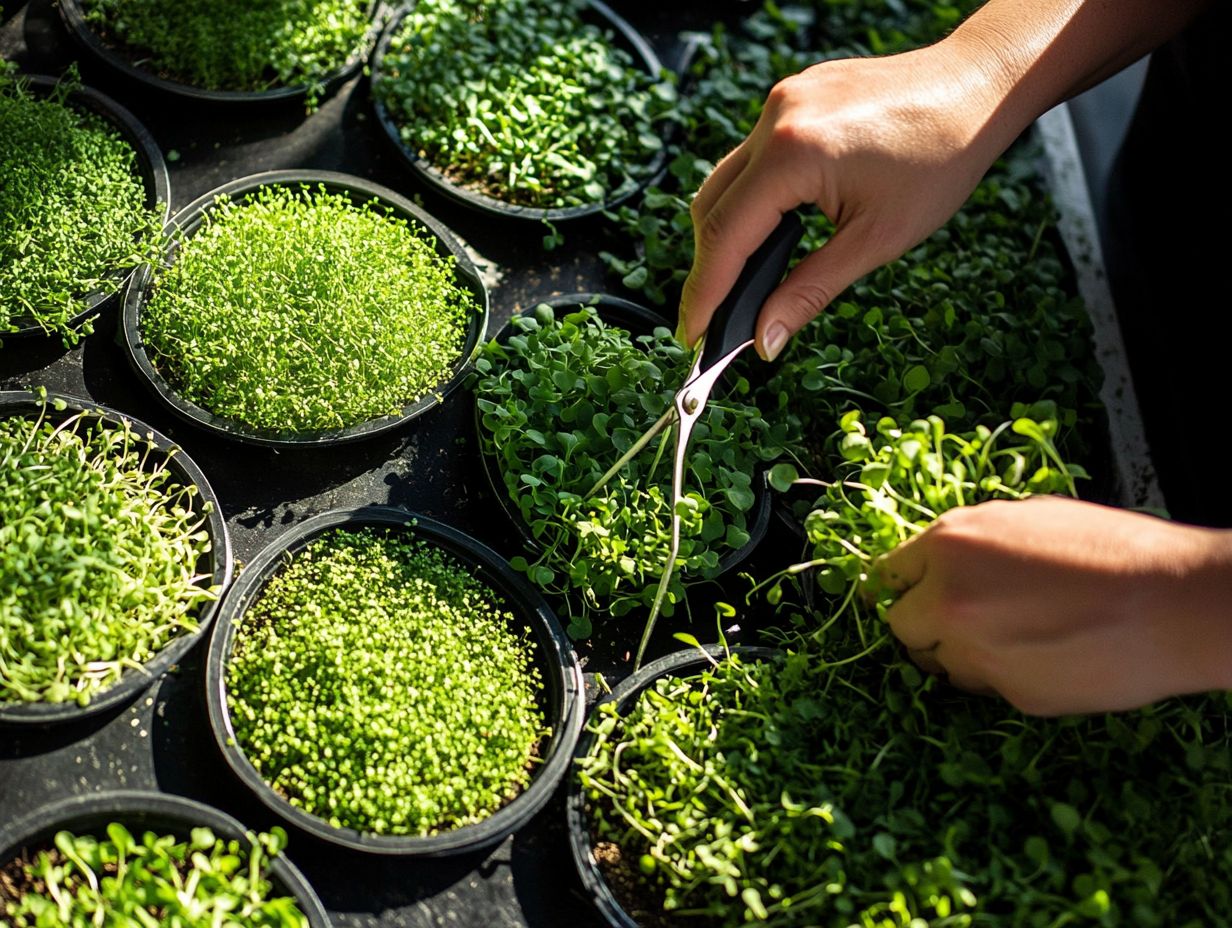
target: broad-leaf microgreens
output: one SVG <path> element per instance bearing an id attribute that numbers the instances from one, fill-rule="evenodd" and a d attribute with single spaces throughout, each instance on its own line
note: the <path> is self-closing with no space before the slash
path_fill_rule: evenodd
<path id="1" fill-rule="evenodd" d="M 81 0 L 87 22 L 108 42 L 129 53 L 138 66 L 162 77 L 203 89 L 225 91 L 260 91 L 283 87 L 309 86 L 312 103 L 323 80 L 362 52 L 370 26 L 368 0 L 248 0 L 185 0 L 171 5 L 164 0 Z"/>
<path id="2" fill-rule="evenodd" d="M 87 307 L 83 298 L 92 293 L 113 294 L 123 281 L 122 272 L 158 254 L 162 218 L 157 210 L 145 208 L 146 191 L 137 169 L 137 152 L 106 119 L 75 106 L 70 95 L 76 85 L 73 73 L 46 96 L 31 91 L 22 80 L 0 66 L 0 335 L 32 322 L 70 346 L 92 330 L 92 319 L 75 326 L 71 321 Z"/>
<path id="3" fill-rule="evenodd" d="M 282 434 L 350 426 L 400 411 L 443 385 L 461 355 L 469 320 L 480 311 L 472 294 L 457 282 L 453 259 L 439 256 L 428 231 L 383 209 L 377 202 L 358 204 L 347 197 L 304 185 L 264 187 L 242 199 L 219 198 L 206 212 L 203 225 L 178 244 L 172 264 L 159 273 L 140 323 L 146 349 L 155 367 L 182 396 L 214 414 L 257 430 Z"/>
<path id="4" fill-rule="evenodd" d="M 224 840 L 205 827 L 191 828 L 190 840 L 146 830 L 139 838 L 118 822 L 110 822 L 104 839 L 60 830 L 54 837 L 52 847 L 0 868 L 0 927 L 5 928 L 43 928 L 47 926 L 107 926 L 202 928 L 243 925 L 252 928 L 306 928 L 308 921 L 292 896 L 275 896 L 269 874 L 270 862 L 284 850 L 288 836 L 277 826 L 270 833 L 248 834 L 244 840 Z"/>
<path id="5" fill-rule="evenodd" d="M 513 335 L 487 344 L 476 364 L 475 386 L 483 452 L 493 461 L 511 501 L 542 550 L 512 562 L 540 587 L 567 598 L 572 618 L 570 634 L 587 637 L 595 610 L 618 616 L 651 605 L 670 544 L 671 431 L 653 443 L 593 496 L 585 496 L 612 464 L 672 402 L 675 391 L 690 367 L 687 353 L 665 327 L 635 339 L 622 329 L 604 324 L 591 306 L 556 317 L 546 305 L 530 316 L 515 317 Z M 727 396 L 715 395 L 695 430 L 688 454 L 679 571 L 671 582 L 663 612 L 668 616 L 685 598 L 685 578 L 706 579 L 716 576 L 721 557 L 749 541 L 749 516 L 756 500 L 753 484 L 758 466 L 780 454 L 786 426 L 772 427 L 743 398 L 749 384 L 739 380 Z"/>
<path id="6" fill-rule="evenodd" d="M 641 69 L 602 29 L 586 20 L 582 0 L 420 0 L 406 13 L 383 58 L 372 89 L 399 128 L 404 145 L 458 185 L 511 204 L 543 208 L 570 207 L 605 203 L 645 178 L 662 146 L 660 122 L 671 112 L 675 101 L 674 85 Z"/>
<path id="7" fill-rule="evenodd" d="M 127 424 L 111 425 L 91 415 L 77 414 L 57 424 L 19 415 L 0 420 L 0 647 L 0 703 L 75 701 L 82 705 L 119 681 L 125 670 L 137 670 L 175 638 L 195 630 L 200 607 L 218 595 L 209 578 L 198 573 L 201 560 L 211 548 L 195 486 L 178 483 L 174 473 L 151 456 L 151 446 Z"/>
<path id="8" fill-rule="evenodd" d="M 430 835 L 483 820 L 517 796 L 529 783 L 542 739 L 549 735 L 539 703 L 542 685 L 530 637 L 499 596 L 442 549 L 386 531 L 336 529 L 313 541 L 273 577 L 240 621 L 226 676 L 226 697 L 238 745 L 267 782 L 290 803 L 334 825 L 381 835 Z"/>

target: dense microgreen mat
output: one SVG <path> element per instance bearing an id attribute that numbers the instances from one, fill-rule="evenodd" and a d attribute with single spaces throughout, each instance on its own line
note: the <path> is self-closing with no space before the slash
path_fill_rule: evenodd
<path id="1" fill-rule="evenodd" d="M 162 462 L 165 458 L 127 424 L 108 424 L 94 416 L 77 414 L 56 425 L 40 417 L 14 416 L 0 420 L 0 647 L 0 703 L 75 701 L 82 705 L 119 681 L 125 670 L 138 669 L 178 636 L 195 630 L 201 605 L 215 598 L 218 590 L 198 570 L 211 545 L 204 523 L 208 504 L 197 503 L 198 488 L 181 482 Z"/>
<path id="2" fill-rule="evenodd" d="M 529 633 L 498 595 L 472 574 L 472 569 L 437 547 L 394 531 L 335 529 L 313 541 L 275 575 L 240 620 L 226 676 L 226 697 L 238 745 L 266 781 L 290 803 L 334 825 L 381 835 L 430 835 L 485 819 L 515 797 L 529 784 L 540 742 L 548 733 L 539 703 L 542 683 Z"/>
<path id="3" fill-rule="evenodd" d="M 668 407 L 689 366 L 688 353 L 664 326 L 634 339 L 625 329 L 603 323 L 594 307 L 584 306 L 557 316 L 545 305 L 532 314 L 514 318 L 510 337 L 487 344 L 477 362 L 475 384 L 483 452 L 491 458 L 512 504 L 542 549 L 537 554 L 512 561 L 543 589 L 566 597 L 571 607 L 573 636 L 587 636 L 595 611 L 619 615 L 651 606 L 670 543 L 672 432 L 668 430 L 597 493 L 587 495 L 612 464 Z M 780 454 L 785 426 L 772 427 L 745 398 L 749 384 L 739 380 L 724 397 L 718 389 L 694 431 L 687 463 L 679 571 L 673 579 L 664 613 L 669 614 L 685 597 L 685 580 L 715 577 L 722 557 L 748 543 L 758 465 Z"/>
<path id="4" fill-rule="evenodd" d="M 381 62 L 373 90 L 398 128 L 404 145 L 458 185 L 507 203 L 540 208 L 559 208 L 603 203 L 643 180 L 663 145 L 658 124 L 674 106 L 674 86 L 648 73 L 584 12 L 588 6 L 579 0 L 419 0 L 403 18 Z"/>
<path id="5" fill-rule="evenodd" d="M 60 830 L 54 837 L 52 847 L 0 870 L 0 927 L 11 928 L 122 926 L 129 928 L 219 928 L 224 925 L 251 928 L 305 928 L 309 922 L 292 897 L 276 896 L 269 875 L 270 862 L 287 846 L 286 833 L 278 828 L 240 840 L 219 838 L 207 827 L 192 828 L 189 840 L 145 830 L 139 838 L 118 822 L 107 824 L 105 839 Z"/>
<path id="6" fill-rule="evenodd" d="M 212 91 L 261 91 L 284 87 L 319 87 L 320 82 L 361 52 L 370 25 L 367 0 L 181 0 L 175 4 L 160 0 L 80 0 L 87 23 L 106 41 L 131 56 L 135 65 L 165 79 Z"/>
<path id="7" fill-rule="evenodd" d="M 110 122 L 72 103 L 73 80 L 62 81 L 49 95 L 34 92 L 21 80 L 0 66 L 0 334 L 33 324 L 71 345 L 93 328 L 88 320 L 76 326 L 71 321 L 87 308 L 83 298 L 89 293 L 113 294 L 122 282 L 121 272 L 158 253 L 161 213 L 145 207 L 146 193 L 138 168 L 137 153 Z"/>
<path id="8" fill-rule="evenodd" d="M 430 232 L 375 202 L 361 203 L 318 186 L 266 186 L 243 198 L 219 197 L 205 213 L 202 224 L 177 245 L 171 266 L 160 271 L 139 323 L 146 350 L 154 366 L 185 400 L 255 431 L 285 434 L 350 426 L 394 414 L 442 387 L 461 357 L 469 322 L 481 311 L 472 293 L 457 281 L 454 258 L 439 255 Z"/>

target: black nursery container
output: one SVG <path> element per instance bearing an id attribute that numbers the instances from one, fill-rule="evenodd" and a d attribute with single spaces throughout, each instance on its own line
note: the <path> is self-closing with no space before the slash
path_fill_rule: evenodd
<path id="1" fill-rule="evenodd" d="M 432 235 L 438 255 L 453 259 L 458 284 L 472 293 L 479 310 L 468 319 L 465 342 L 445 381 L 398 412 L 345 427 L 288 433 L 272 433 L 217 415 L 180 395 L 155 366 L 146 351 L 141 329 L 142 316 L 154 283 L 154 271 L 146 264 L 137 269 L 123 295 L 122 340 L 131 367 L 166 409 L 181 420 L 221 437 L 248 445 L 281 448 L 333 446 L 373 437 L 399 428 L 437 406 L 461 384 L 482 343 L 489 318 L 489 294 L 475 266 L 451 230 L 404 197 L 389 188 L 346 174 L 324 171 L 270 171 L 236 179 L 205 194 L 178 211 L 170 222 L 176 234 L 189 239 L 202 226 L 206 214 L 214 207 L 216 198 L 225 195 L 236 201 L 265 187 L 310 185 L 361 203 L 376 200 L 394 216 L 423 227 Z M 163 259 L 168 266 L 175 261 L 176 246 L 172 241 Z"/>
<path id="2" fill-rule="evenodd" d="M 138 835 L 146 830 L 172 834 L 182 840 L 189 840 L 193 828 L 208 827 L 219 837 L 228 840 L 243 840 L 250 830 L 235 819 L 215 808 L 187 798 L 149 791 L 119 790 L 72 797 L 38 809 L 24 817 L 9 823 L 0 832 L 0 868 L 26 850 L 33 852 L 50 846 L 56 833 L 62 830 L 105 838 L 107 824 L 117 822 Z M 311 928 L 329 928 L 331 923 L 318 897 L 304 875 L 281 853 L 270 861 L 269 878 L 276 895 L 293 897 Z"/>
<path id="3" fill-rule="evenodd" d="M 178 445 L 146 424 L 117 410 L 71 396 L 48 393 L 45 413 L 41 399 L 29 392 L 0 392 L 0 419 L 20 416 L 34 419 L 42 412 L 47 421 L 59 423 L 80 412 L 114 426 L 126 420 L 135 433 L 148 438 L 150 452 L 148 467 L 164 464 L 181 485 L 196 485 L 198 492 L 193 502 L 198 514 L 207 504 L 211 507 L 204 524 L 212 546 L 198 572 L 210 578 L 220 589 L 220 599 L 206 603 L 198 613 L 198 630 L 177 637 L 138 670 L 128 670 L 115 685 L 95 695 L 85 707 L 74 703 L 0 703 L 0 725 L 45 725 L 74 722 L 123 704 L 135 697 L 159 677 L 181 661 L 208 629 L 219 608 L 222 594 L 230 582 L 232 567 L 231 545 L 219 500 L 199 467 Z M 50 404 L 62 400 L 66 408 L 58 411 Z"/>
<path id="4" fill-rule="evenodd" d="M 394 507 L 372 506 L 349 510 L 337 510 L 312 517 L 273 542 L 255 558 L 226 596 L 210 645 L 206 673 L 207 699 L 211 727 L 217 744 L 232 771 L 266 806 L 290 824 L 328 842 L 358 851 L 389 855 L 439 857 L 475 851 L 497 843 L 527 823 L 545 805 L 568 770 L 585 712 L 583 679 L 577 657 L 555 617 L 539 595 L 501 557 L 481 543 L 448 525 Z M 226 699 L 226 674 L 240 618 L 259 597 L 272 577 L 315 539 L 335 529 L 353 530 L 364 527 L 388 528 L 439 548 L 468 568 L 503 599 L 508 609 L 529 628 L 543 685 L 542 703 L 551 735 L 539 751 L 540 761 L 529 784 L 521 793 L 484 820 L 430 836 L 374 834 L 334 825 L 291 804 L 265 781 L 238 744 Z"/>

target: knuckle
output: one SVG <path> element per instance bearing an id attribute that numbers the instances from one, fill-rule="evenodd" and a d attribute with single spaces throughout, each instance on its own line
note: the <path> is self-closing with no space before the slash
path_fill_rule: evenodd
<path id="1" fill-rule="evenodd" d="M 694 228 L 696 249 L 699 255 L 705 256 L 714 253 L 726 238 L 729 225 L 720 209 L 714 208 L 698 219 L 695 215 Z"/>
<path id="2" fill-rule="evenodd" d="M 823 283 L 812 281 L 802 281 L 784 294 L 778 311 L 793 331 L 797 331 L 821 313 L 833 298 L 832 292 Z"/>

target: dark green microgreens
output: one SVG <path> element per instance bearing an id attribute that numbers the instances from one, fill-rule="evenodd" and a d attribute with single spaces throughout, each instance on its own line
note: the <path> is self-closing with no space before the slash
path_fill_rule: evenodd
<path id="1" fill-rule="evenodd" d="M 0 635 L 0 703 L 75 701 L 82 705 L 119 681 L 125 670 L 138 669 L 177 637 L 195 630 L 201 605 L 217 597 L 217 587 L 196 571 L 211 545 L 204 521 L 208 506 L 196 505 L 197 487 L 178 483 L 172 472 L 150 458 L 152 446 L 128 425 L 109 426 L 94 416 L 73 415 L 59 425 L 20 416 L 0 420 Z"/>
<path id="2" fill-rule="evenodd" d="M 272 579 L 241 620 L 226 677 L 226 697 L 239 746 L 267 782 L 294 805 L 336 826 L 382 835 L 430 835 L 483 820 L 517 796 L 530 780 L 541 741 L 549 735 L 538 700 L 543 687 L 529 636 L 498 595 L 442 549 L 386 531 L 336 529 L 312 542 Z"/>
<path id="3" fill-rule="evenodd" d="M 41 851 L 9 878 L 28 883 L 13 897 L 7 880 L 0 880 L 0 923 L 3 928 L 43 928 L 47 926 L 129 926 L 133 928 L 215 928 L 244 925 L 253 928 L 305 928 L 309 923 L 293 897 L 275 897 L 269 873 L 270 863 L 287 845 L 286 831 L 275 826 L 269 833 L 249 834 L 242 840 L 217 838 L 209 827 L 192 828 L 190 840 L 146 830 L 138 839 L 123 825 L 114 821 L 106 826 L 106 839 L 60 831 L 55 835 L 52 849 Z"/>
<path id="4" fill-rule="evenodd" d="M 83 298 L 89 293 L 112 294 L 120 287 L 123 271 L 156 255 L 160 246 L 161 216 L 157 210 L 145 208 L 146 192 L 137 168 L 137 153 L 104 118 L 74 107 L 69 96 L 76 84 L 75 70 L 46 97 L 32 93 L 20 78 L 0 68 L 0 335 L 32 322 L 70 346 L 92 330 L 92 320 L 73 326 L 70 321 L 86 308 Z"/>
<path id="5" fill-rule="evenodd" d="M 420 0 L 407 12 L 384 57 L 373 90 L 399 127 L 403 144 L 457 184 L 508 203 L 541 208 L 569 207 L 604 203 L 644 179 L 663 144 L 658 125 L 673 111 L 675 88 L 667 79 L 651 77 L 601 29 L 585 21 L 581 0 Z"/>
<path id="6" fill-rule="evenodd" d="M 348 426 L 395 413 L 443 385 L 461 355 L 469 319 L 479 311 L 473 295 L 456 281 L 453 259 L 439 256 L 429 232 L 385 210 L 375 201 L 362 205 L 318 187 L 264 187 L 240 201 L 221 196 L 206 214 L 203 225 L 179 245 L 172 265 L 161 272 L 141 319 L 142 334 L 153 364 L 182 396 L 215 414 L 267 432 L 290 433 Z"/>
<path id="7" fill-rule="evenodd" d="M 688 354 L 664 327 L 633 340 L 626 331 L 603 323 L 591 306 L 557 318 L 546 305 L 533 315 L 514 318 L 515 333 L 504 342 L 489 342 L 477 362 L 475 383 L 483 451 L 494 460 L 513 505 L 544 549 L 531 561 L 518 557 L 512 562 L 543 589 L 566 597 L 573 615 L 570 633 L 579 638 L 589 634 L 593 610 L 618 615 L 651 605 L 670 544 L 671 474 L 671 431 L 650 445 L 594 496 L 585 495 L 612 464 L 672 402 L 674 393 L 689 368 Z M 686 578 L 713 578 L 723 555 L 744 545 L 749 540 L 748 517 L 756 501 L 752 483 L 759 464 L 780 455 L 785 427 L 772 427 L 743 399 L 750 387 L 741 379 L 726 398 L 716 393 L 694 431 L 687 460 L 679 566 Z M 678 573 L 672 580 L 663 611 L 668 616 L 685 597 L 684 579 Z"/>
<path id="8" fill-rule="evenodd" d="M 363 52 L 370 25 L 367 0 L 183 0 L 171 6 L 163 0 L 81 0 L 87 22 L 106 40 L 131 54 L 138 66 L 159 76 L 203 89 L 225 91 L 261 91 L 283 87 L 309 86 L 312 105 L 323 79 Z"/>

